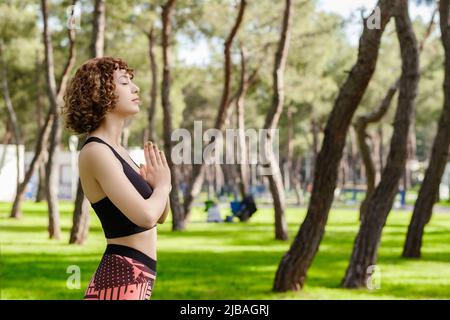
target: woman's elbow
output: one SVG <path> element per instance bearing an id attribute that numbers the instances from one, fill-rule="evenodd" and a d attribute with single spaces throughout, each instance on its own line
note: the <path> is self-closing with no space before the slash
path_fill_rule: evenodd
<path id="1" fill-rule="evenodd" d="M 146 218 L 141 224 L 141 227 L 148 229 L 152 228 L 153 227 L 157 224 L 158 221 L 156 217 L 155 218 L 152 214 L 148 214 Z"/>

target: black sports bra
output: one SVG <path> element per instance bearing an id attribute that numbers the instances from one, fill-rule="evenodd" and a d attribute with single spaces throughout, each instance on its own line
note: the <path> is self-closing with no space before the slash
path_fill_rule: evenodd
<path id="1" fill-rule="evenodd" d="M 114 238 L 126 236 L 142 232 L 154 228 L 156 225 L 150 228 L 145 228 L 137 225 L 130 220 L 112 203 L 110 199 L 107 196 L 94 203 L 90 203 L 99 218 L 106 238 Z M 105 144 L 109 147 L 122 164 L 124 173 L 144 199 L 148 199 L 151 195 L 153 190 L 143 178 L 131 167 L 129 163 L 120 156 L 120 154 L 115 151 L 113 147 L 98 137 L 90 136 L 84 143 L 82 147 L 88 143 L 93 141 Z M 137 167 L 139 167 L 134 161 Z"/>

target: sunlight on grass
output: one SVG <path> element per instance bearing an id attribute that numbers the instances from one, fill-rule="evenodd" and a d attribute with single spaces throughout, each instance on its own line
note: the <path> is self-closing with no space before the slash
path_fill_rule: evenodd
<path id="1" fill-rule="evenodd" d="M 158 225 L 158 275 L 151 299 L 413 299 L 450 299 L 450 214 L 435 214 L 426 229 L 422 259 L 402 259 L 400 255 L 411 213 L 392 211 L 383 233 L 378 264 L 381 271 L 381 288 L 374 290 L 346 290 L 340 288 L 358 227 L 358 211 L 350 209 L 334 209 L 330 214 L 325 235 L 315 260 L 309 271 L 305 288 L 299 292 L 277 293 L 271 291 L 276 270 L 305 216 L 305 209 L 289 208 L 286 213 L 289 227 L 289 241 L 285 242 L 274 240 L 273 209 L 260 209 L 248 223 L 206 223 L 206 213 L 196 207 L 185 232 L 172 232 L 170 219 L 163 225 Z M 92 274 L 97 267 L 106 244 L 100 224 L 95 214 L 91 211 L 91 227 L 87 243 L 83 246 L 68 245 L 69 235 L 72 219 L 72 203 L 60 202 L 62 239 L 58 241 L 48 239 L 47 228 L 47 208 L 45 203 L 25 202 L 23 206 L 24 216 L 21 220 L 8 219 L 10 203 L 0 203 L 1 236 L 1 299 L 81 299 Z M 78 265 L 81 271 L 81 288 L 72 290 L 65 286 L 69 275 L 66 271 L 69 265 Z M 221 215 L 229 214 L 229 210 L 224 208 Z"/>

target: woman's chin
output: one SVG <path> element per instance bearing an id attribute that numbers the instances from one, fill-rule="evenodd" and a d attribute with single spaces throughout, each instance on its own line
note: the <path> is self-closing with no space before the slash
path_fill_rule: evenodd
<path id="1" fill-rule="evenodd" d="M 135 114 L 139 113 L 140 109 L 139 105 L 137 104 L 132 104 L 134 105 L 130 106 L 129 111 L 131 114 Z"/>

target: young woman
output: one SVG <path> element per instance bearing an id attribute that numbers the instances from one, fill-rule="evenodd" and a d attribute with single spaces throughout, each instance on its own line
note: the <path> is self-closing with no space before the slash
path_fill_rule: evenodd
<path id="1" fill-rule="evenodd" d="M 169 194 L 171 190 L 171 175 L 165 155 L 156 145 L 150 142 L 144 144 L 145 164 L 138 166 L 130 157 L 126 149 L 119 144 L 125 120 L 139 112 L 139 88 L 132 82 L 133 71 L 122 59 L 107 57 L 90 59 L 78 68 L 65 93 L 63 113 L 66 128 L 87 136 L 79 154 L 79 174 L 83 191 L 100 220 L 107 242 L 106 249 L 85 293 L 85 299 L 115 300 L 134 299 L 150 299 L 156 277 L 156 261 L 157 223 L 163 223 L 168 215 L 169 207 Z"/>

